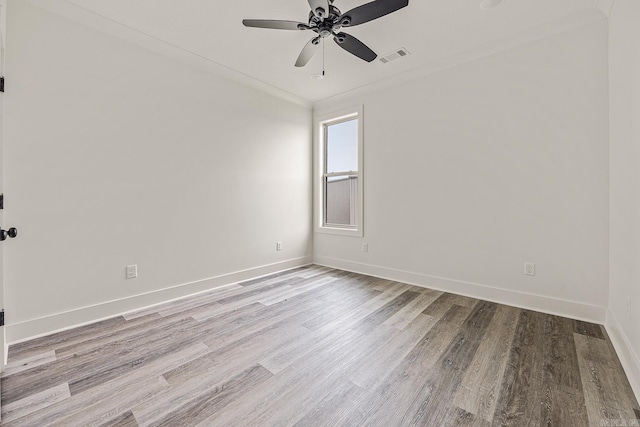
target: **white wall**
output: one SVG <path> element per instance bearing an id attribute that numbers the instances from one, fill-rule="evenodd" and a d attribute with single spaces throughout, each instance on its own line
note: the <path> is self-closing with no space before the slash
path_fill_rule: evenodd
<path id="1" fill-rule="evenodd" d="M 18 227 L 20 236 L 5 247 L 5 287 L 9 342 L 226 283 L 310 262 L 311 218 L 311 114 L 309 110 L 190 67 L 54 15 L 22 1 L 9 2 L 5 109 L 5 224 Z M 138 264 L 140 278 L 125 281 L 125 265 Z M 284 252 L 274 251 L 278 239 L 284 243 Z M 176 288 L 169 288 L 210 278 L 214 279 Z"/>
<path id="2" fill-rule="evenodd" d="M 640 209 L 640 3 L 636 0 L 616 0 L 610 19 L 610 162 L 611 175 L 610 183 L 610 266 L 609 325 L 612 337 L 618 343 L 617 347 L 635 391 L 640 397 Z"/>
<path id="3" fill-rule="evenodd" d="M 604 321 L 608 295 L 608 52 L 607 23 L 604 16 L 599 22 L 374 93 L 324 101 L 314 108 L 318 116 L 353 105 L 364 104 L 364 216 L 364 239 L 317 233 L 314 238 L 314 258 L 316 262 L 488 299 L 596 321 Z M 534 278 L 522 275 L 525 261 L 536 262 L 538 272 Z M 369 253 L 361 252 L 361 242 L 369 242 Z"/>

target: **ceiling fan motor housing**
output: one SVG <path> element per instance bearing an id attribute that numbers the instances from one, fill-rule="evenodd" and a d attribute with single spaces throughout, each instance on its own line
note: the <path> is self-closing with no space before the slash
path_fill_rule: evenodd
<path id="1" fill-rule="evenodd" d="M 337 44 L 343 49 L 367 62 L 371 62 L 377 57 L 376 53 L 354 36 L 341 32 L 341 28 L 359 25 L 373 20 L 397 11 L 409 5 L 409 0 L 375 0 L 350 10 L 343 14 L 334 4 L 334 0 L 308 0 L 311 9 L 309 13 L 308 24 L 293 21 L 248 19 L 243 20 L 244 25 L 250 27 L 289 30 L 310 30 L 318 34 L 304 48 L 296 62 L 296 67 L 305 66 L 317 51 L 317 47 L 322 39 L 332 36 Z"/>
<path id="2" fill-rule="evenodd" d="M 329 7 L 330 11 L 328 15 L 325 13 L 324 9 L 320 8 L 316 9 L 316 11 L 311 11 L 309 15 L 309 23 L 308 27 L 298 26 L 302 29 L 311 29 L 319 33 L 323 37 L 328 37 L 335 31 L 339 30 L 343 26 L 348 26 L 351 22 L 351 18 L 348 16 L 342 16 L 341 11 L 336 7 L 332 3 Z"/>

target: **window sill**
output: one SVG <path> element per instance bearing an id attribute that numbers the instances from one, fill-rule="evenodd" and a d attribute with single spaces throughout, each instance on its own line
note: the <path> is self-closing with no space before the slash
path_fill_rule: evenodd
<path id="1" fill-rule="evenodd" d="M 363 237 L 363 233 L 362 228 L 356 229 L 342 228 L 336 227 L 320 226 L 316 228 L 316 233 L 325 234 L 345 236 L 356 237 Z"/>

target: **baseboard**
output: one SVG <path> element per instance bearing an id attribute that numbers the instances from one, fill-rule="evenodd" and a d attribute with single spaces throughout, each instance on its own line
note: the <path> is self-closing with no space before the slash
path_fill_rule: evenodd
<path id="1" fill-rule="evenodd" d="M 418 273 L 377 266 L 321 256 L 314 256 L 314 263 L 320 265 L 354 272 L 428 288 L 457 294 L 517 307 L 594 323 L 604 324 L 606 319 L 606 307 L 591 305 L 498 288 L 480 284 L 439 277 Z"/>
<path id="2" fill-rule="evenodd" d="M 621 327 L 614 313 L 609 309 L 607 312 L 607 319 L 605 327 L 622 365 L 633 390 L 637 400 L 640 401 L 640 358 L 633 348 L 628 338 Z"/>
<path id="3" fill-rule="evenodd" d="M 311 256 L 306 256 L 226 274 L 175 286 L 147 293 L 76 309 L 26 321 L 6 325 L 6 342 L 10 345 L 69 329 L 103 320 L 134 311 L 186 297 L 213 289 L 260 277 L 310 264 L 312 260 Z"/>

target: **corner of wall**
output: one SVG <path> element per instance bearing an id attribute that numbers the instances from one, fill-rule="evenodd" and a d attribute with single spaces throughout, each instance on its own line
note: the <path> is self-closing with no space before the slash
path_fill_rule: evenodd
<path id="1" fill-rule="evenodd" d="M 407 271 L 344 260 L 323 256 L 314 256 L 314 263 L 320 265 L 405 283 L 421 287 L 443 291 L 479 299 L 559 316 L 601 324 L 605 323 L 606 315 L 606 307 L 597 306 L 581 303 L 494 287 L 482 284 L 463 281 Z"/>
<path id="2" fill-rule="evenodd" d="M 594 4 L 595 9 L 601 11 L 604 15 L 608 17 L 611 13 L 614 3 L 615 0 L 595 0 L 595 6 Z"/>
<path id="3" fill-rule="evenodd" d="M 244 281 L 307 265 L 312 262 L 310 255 L 271 264 L 234 272 L 172 287 L 158 290 L 145 294 L 138 295 L 59 313 L 49 315 L 6 326 L 6 338 L 4 346 L 4 355 L 6 363 L 9 345 L 18 343 L 111 318 L 127 313 L 170 302 Z"/>
<path id="4" fill-rule="evenodd" d="M 611 341 L 622 365 L 637 399 L 640 400 L 640 358 L 635 352 L 628 338 L 619 323 L 615 315 L 609 308 L 607 314 L 607 321 L 605 326 Z"/>

